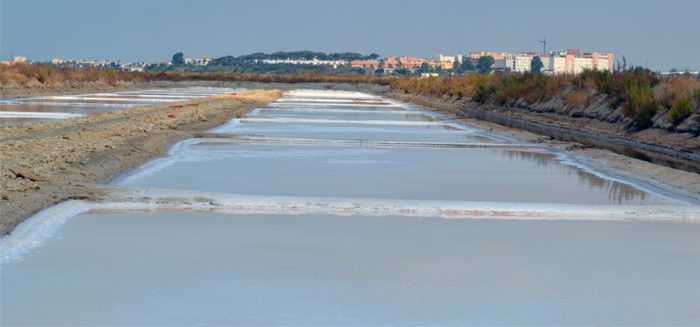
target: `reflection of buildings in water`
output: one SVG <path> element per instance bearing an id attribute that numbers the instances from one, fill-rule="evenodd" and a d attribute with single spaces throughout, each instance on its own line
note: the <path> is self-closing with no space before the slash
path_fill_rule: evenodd
<path id="1" fill-rule="evenodd" d="M 546 153 L 535 152 L 521 151 L 498 150 L 494 150 L 506 155 L 511 161 L 520 161 L 524 160 L 533 162 L 539 167 L 547 167 L 553 162 L 550 160 L 554 159 L 554 155 Z"/>
<path id="2" fill-rule="evenodd" d="M 627 184 L 608 180 L 586 171 L 580 168 L 564 164 L 553 160 L 556 157 L 552 154 L 535 152 L 515 151 L 500 151 L 512 161 L 519 160 L 534 162 L 537 167 L 554 168 L 564 170 L 567 176 L 576 178 L 579 183 L 593 189 L 608 190 L 608 197 L 611 203 L 622 204 L 623 201 L 628 202 L 638 199 L 641 203 L 647 197 L 647 193 Z"/>
<path id="3" fill-rule="evenodd" d="M 641 191 L 632 186 L 614 181 L 611 184 L 609 191 L 609 199 L 620 204 L 621 204 L 623 200 L 628 201 L 634 200 L 636 196 L 639 196 L 640 201 L 643 201 L 646 197 L 646 192 Z"/>

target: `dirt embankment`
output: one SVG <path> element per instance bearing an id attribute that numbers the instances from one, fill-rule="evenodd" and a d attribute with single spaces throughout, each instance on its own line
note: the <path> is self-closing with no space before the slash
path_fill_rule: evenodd
<path id="1" fill-rule="evenodd" d="M 389 86 L 376 84 L 354 83 L 332 83 L 326 82 L 292 83 L 272 83 L 237 81 L 155 81 L 147 82 L 125 81 L 120 81 L 114 84 L 100 81 L 96 82 L 61 82 L 50 85 L 38 83 L 30 83 L 26 85 L 12 84 L 0 84 L 0 96 L 17 97 L 22 97 L 23 95 L 56 93 L 60 94 L 73 93 L 96 91 L 107 91 L 148 88 L 177 87 L 209 87 L 255 89 L 277 89 L 281 90 L 300 89 L 334 90 L 368 92 L 371 93 L 383 93 L 389 91 Z"/>
<path id="2" fill-rule="evenodd" d="M 219 125 L 281 96 L 282 92 L 278 90 L 256 90 L 173 103 L 136 107 L 89 116 L 53 122 L 43 122 L 0 128 L 0 137 L 0 236 L 8 233 L 22 220 L 46 206 L 69 199 L 88 198 L 100 189 L 92 185 L 123 171 L 134 167 L 146 160 L 163 154 L 168 144 L 176 139 L 193 136 L 197 132 Z"/>
<path id="3" fill-rule="evenodd" d="M 112 84 L 102 81 L 79 82 L 75 81 L 57 82 L 49 84 L 44 84 L 34 80 L 26 84 L 10 83 L 0 84 L 0 95 L 20 95 L 27 94 L 50 93 L 78 92 L 83 91 L 99 91 L 112 90 L 129 89 L 139 87 L 150 84 L 148 83 L 133 81 L 119 81 Z"/>
<path id="4" fill-rule="evenodd" d="M 475 118 L 551 137 L 555 139 L 580 143 L 584 146 L 598 147 L 635 158 L 670 167 L 700 173 L 700 135 L 690 131 L 696 127 L 691 122 L 685 127 L 675 130 L 654 127 L 641 130 L 634 129 L 630 120 L 609 110 L 604 111 L 599 108 L 568 108 L 562 103 L 558 108 L 555 103 L 548 103 L 533 105 L 520 104 L 516 101 L 510 105 L 504 106 L 489 104 L 479 104 L 465 98 L 427 96 L 410 94 L 399 91 L 394 91 L 384 94 L 397 99 L 435 108 L 463 117 Z"/>

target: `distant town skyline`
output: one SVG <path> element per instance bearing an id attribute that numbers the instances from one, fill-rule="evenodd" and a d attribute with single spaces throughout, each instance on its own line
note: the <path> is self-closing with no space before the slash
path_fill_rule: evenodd
<path id="1" fill-rule="evenodd" d="M 74 59 L 112 59 L 126 61 L 168 61 L 175 52 L 182 51 L 188 57 L 238 55 L 259 52 L 306 50 L 329 52 L 379 53 L 382 57 L 398 55 L 425 57 L 438 53 L 453 55 L 484 50 L 510 52 L 542 51 L 540 40 L 546 37 L 548 50 L 593 49 L 615 53 L 615 61 L 626 57 L 628 63 L 662 71 L 673 68 L 700 70 L 700 45 L 697 41 L 699 2 L 686 0 L 664 3 L 653 1 L 592 1 L 567 3 L 560 1 L 500 1 L 496 3 L 481 1 L 376 1 L 328 2 L 311 0 L 254 2 L 158 0 L 107 2 L 79 0 L 49 1 L 27 0 L 0 0 L 0 56 L 7 61 L 12 54 L 26 56 L 29 60 Z"/>

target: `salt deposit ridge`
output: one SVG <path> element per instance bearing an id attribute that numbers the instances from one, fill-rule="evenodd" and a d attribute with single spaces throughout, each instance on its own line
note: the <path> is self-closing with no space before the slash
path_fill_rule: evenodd
<path id="1" fill-rule="evenodd" d="M 289 324 L 300 325 L 473 324 L 527 322 L 535 324 L 582 324 L 697 323 L 697 300 L 698 238 L 692 236 L 700 220 L 700 207 L 692 200 L 546 143 L 528 142 L 455 122 L 431 111 L 364 93 L 322 90 L 292 90 L 274 102 L 195 137 L 172 143 L 167 153 L 111 181 L 95 196 L 64 202 L 39 212 L 0 240 L 3 285 L 12 285 L 1 290 L 3 313 L 0 323 L 105 325 L 202 324 L 201 310 L 207 310 L 207 323 L 232 325 Z M 167 101 L 200 94 L 154 91 L 91 94 L 89 101 L 97 106 L 122 101 Z M 83 96 L 52 96 L 49 101 L 88 101 Z"/>

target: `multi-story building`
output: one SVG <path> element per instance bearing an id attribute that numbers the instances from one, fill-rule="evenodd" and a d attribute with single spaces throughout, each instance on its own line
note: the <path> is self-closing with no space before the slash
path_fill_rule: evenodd
<path id="1" fill-rule="evenodd" d="M 544 54 L 546 55 L 541 55 L 539 56 L 541 60 L 543 65 L 541 71 L 546 73 L 551 71 L 552 59 L 552 55 L 550 55 Z"/>
<path id="2" fill-rule="evenodd" d="M 552 70 L 553 74 L 578 74 L 586 70 L 610 71 L 613 67 L 613 53 L 608 53 L 596 52 L 582 53 L 577 49 L 568 49 L 570 50 L 555 52 L 552 58 L 563 58 L 564 62 L 563 67 L 559 65 L 553 65 Z M 558 64 L 562 59 L 557 59 Z"/>
<path id="3" fill-rule="evenodd" d="M 578 74 L 584 71 L 585 70 L 593 70 L 593 62 L 592 58 L 588 58 L 578 57 L 574 59 L 573 70 L 573 74 Z"/>
<path id="4" fill-rule="evenodd" d="M 513 71 L 516 72 L 526 72 L 531 70 L 531 63 L 534 57 L 533 55 L 529 54 L 522 54 L 515 56 L 514 63 L 514 67 Z"/>
<path id="5" fill-rule="evenodd" d="M 448 56 L 440 54 L 436 54 L 436 55 L 429 57 L 430 60 L 438 62 L 444 62 L 446 61 L 453 62 L 456 60 L 456 56 Z"/>
<path id="6" fill-rule="evenodd" d="M 380 67 L 380 62 L 376 60 L 355 60 L 351 62 L 351 67 L 356 68 L 363 68 L 365 69 L 376 68 Z"/>
<path id="7" fill-rule="evenodd" d="M 592 70 L 596 70 L 600 71 L 611 70 L 613 69 L 613 57 L 614 57 L 613 53 L 593 52 L 585 52 L 587 53 L 582 53 L 581 58 L 591 58 L 592 62 Z"/>
<path id="8" fill-rule="evenodd" d="M 513 58 L 505 58 L 503 59 L 499 59 L 495 60 L 494 67 L 495 70 L 502 71 L 515 71 L 515 59 Z"/>
<path id="9" fill-rule="evenodd" d="M 562 56 L 554 55 L 551 58 L 549 69 L 553 74 L 564 74 L 566 70 L 566 56 Z"/>
<path id="10" fill-rule="evenodd" d="M 475 67 L 478 63 L 478 59 L 481 57 L 486 56 L 490 56 L 494 58 L 494 60 L 509 59 L 513 59 L 514 55 L 510 53 L 500 52 L 479 51 L 481 52 L 472 52 L 469 54 L 469 58 Z"/>
<path id="11" fill-rule="evenodd" d="M 407 56 L 402 56 L 398 59 L 402 64 L 403 68 L 411 68 L 409 69 L 419 68 L 424 63 L 429 62 L 428 60 L 420 58 Z"/>

